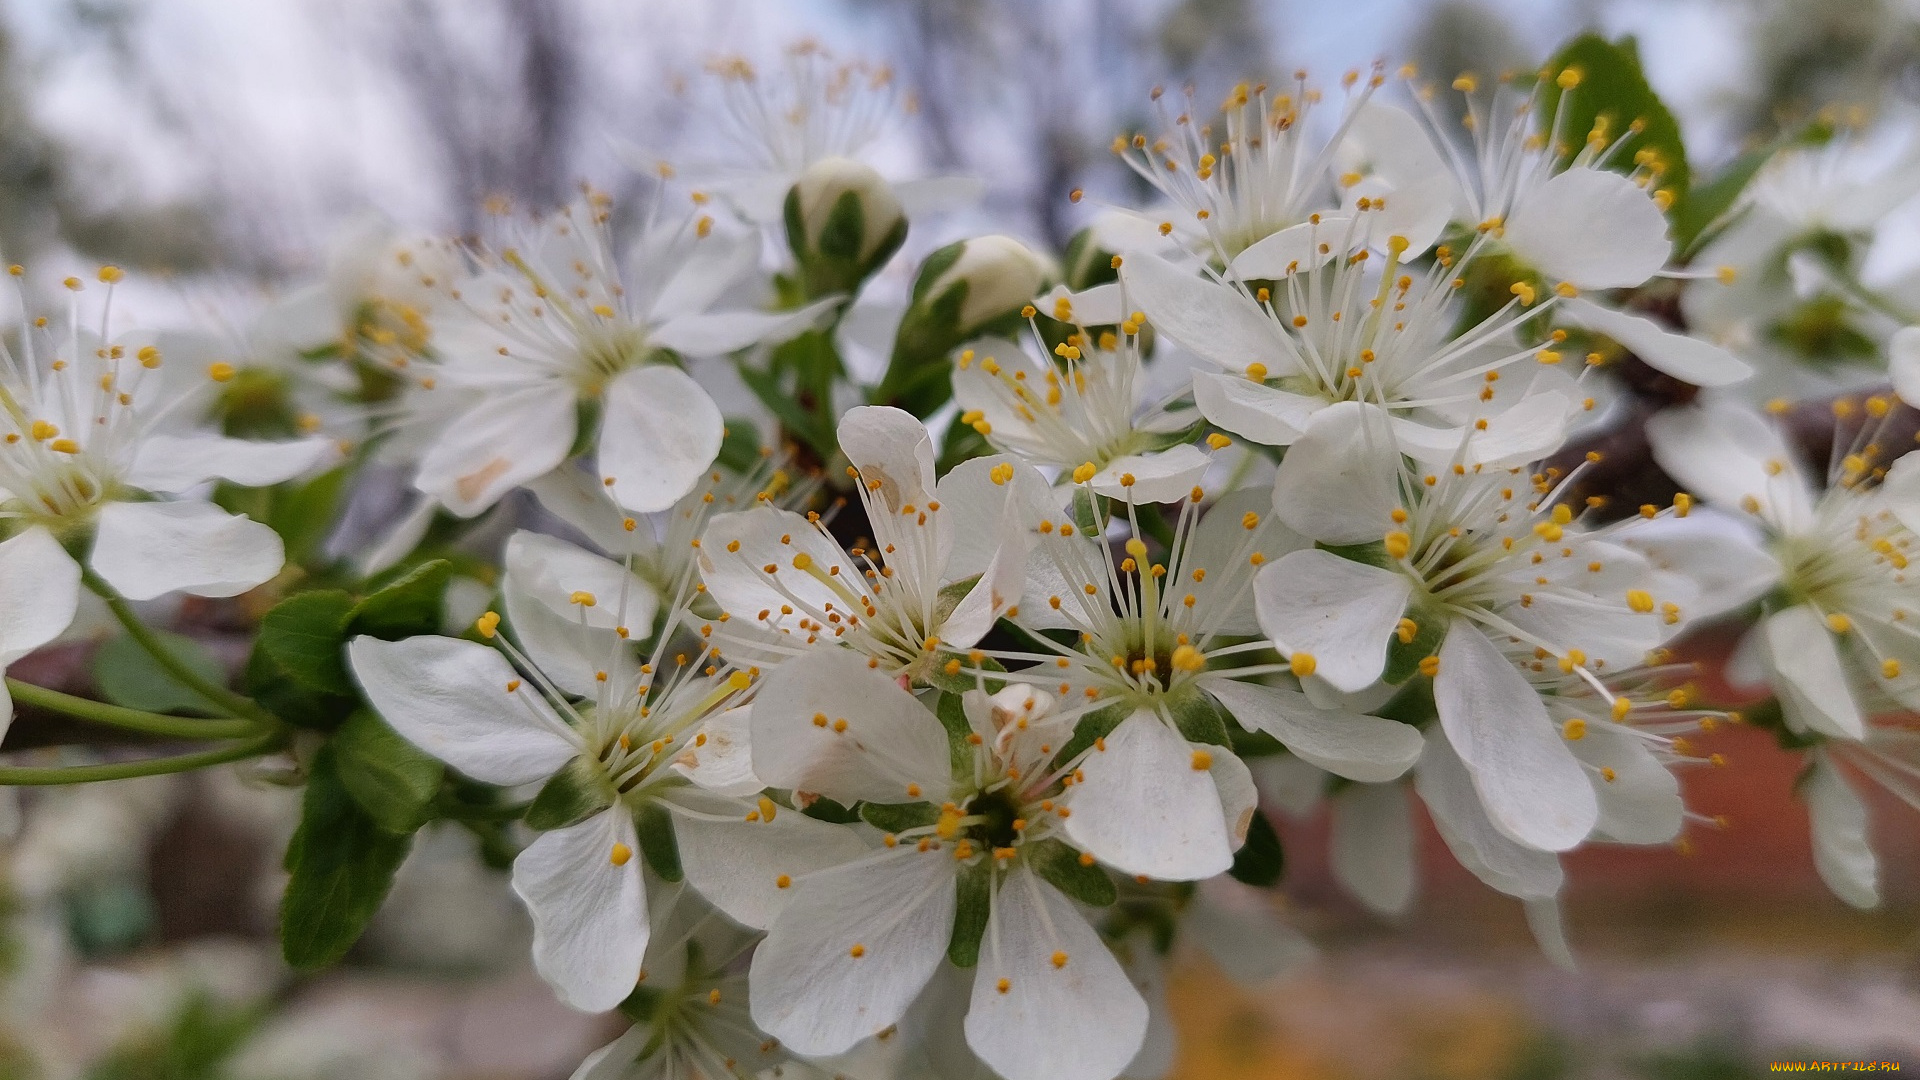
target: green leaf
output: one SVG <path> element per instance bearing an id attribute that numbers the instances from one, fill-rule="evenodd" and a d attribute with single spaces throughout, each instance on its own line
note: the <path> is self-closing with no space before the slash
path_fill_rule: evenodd
<path id="1" fill-rule="evenodd" d="M 1080 853 L 1058 839 L 1047 839 L 1026 846 L 1024 853 L 1035 872 L 1067 896 L 1091 906 L 1104 907 L 1117 901 L 1117 889 L 1111 875 L 1097 864 L 1082 862 Z"/>
<path id="2" fill-rule="evenodd" d="M 441 629 L 444 617 L 444 594 L 452 574 L 452 563 L 444 559 L 436 559 L 420 565 L 363 598 L 352 608 L 348 623 L 352 635 L 365 634 L 388 640 L 398 640 L 412 636 L 437 633 Z"/>
<path id="3" fill-rule="evenodd" d="M 1271 887 L 1278 884 L 1284 872 L 1284 853 L 1279 837 L 1262 811 L 1256 809 L 1250 824 L 1246 841 L 1237 854 L 1228 873 L 1242 883 L 1259 887 Z"/>
<path id="4" fill-rule="evenodd" d="M 524 821 L 528 828 L 541 832 L 564 828 L 603 810 L 612 804 L 615 794 L 610 785 L 582 758 L 576 758 L 570 765 L 554 775 L 540 790 L 528 808 Z"/>
<path id="5" fill-rule="evenodd" d="M 293 564 L 307 564 L 315 557 L 335 521 L 352 467 L 344 463 L 304 483 L 277 490 L 265 522 L 281 536 L 285 544 L 287 561 Z"/>
<path id="6" fill-rule="evenodd" d="M 680 882 L 684 876 L 677 846 L 677 840 L 670 812 L 658 802 L 650 800 L 643 803 L 633 814 L 637 837 L 642 854 L 650 868 L 666 882 Z"/>
<path id="7" fill-rule="evenodd" d="M 154 712 L 194 711 L 219 716 L 224 711 L 173 677 L 131 637 L 121 636 L 105 640 L 93 654 L 91 675 L 102 697 L 112 704 Z M 169 632 L 156 632 L 166 650 L 186 666 L 215 685 L 225 685 L 228 677 L 224 667 L 202 645 L 190 638 Z"/>
<path id="8" fill-rule="evenodd" d="M 1675 206 L 1671 215 L 1675 251 L 1687 256 L 1728 222 L 1721 219 L 1731 211 L 1752 179 L 1773 155 L 1772 147 L 1746 152 L 1728 164 L 1710 181 L 1693 187 L 1685 200 Z"/>
<path id="9" fill-rule="evenodd" d="M 254 650 L 273 661 L 276 675 L 293 680 L 303 689 L 321 694 L 352 695 L 355 687 L 344 662 L 343 652 L 354 602 L 349 594 L 340 590 L 316 590 L 295 594 L 276 605 L 264 616 Z"/>
<path id="10" fill-rule="evenodd" d="M 1573 153 L 1581 150 L 1598 117 L 1607 117 L 1607 142 L 1616 143 L 1636 121 L 1644 121 L 1644 129 L 1621 140 L 1608 160 L 1608 168 L 1625 173 L 1634 171 L 1636 154 L 1650 150 L 1664 168 L 1653 187 L 1672 192 L 1675 209 L 1687 199 L 1691 176 L 1679 125 L 1646 79 L 1633 36 L 1612 42 L 1590 31 L 1571 40 L 1545 65 L 1540 121 L 1543 127 L 1556 124 L 1561 139 Z M 1579 83 L 1565 92 L 1556 80 L 1569 69 L 1579 69 Z"/>
<path id="11" fill-rule="evenodd" d="M 990 913 L 993 884 L 992 859 L 984 859 L 961 869 L 956 878 L 956 909 L 948 949 L 948 959 L 957 967 L 965 969 L 975 966 Z"/>
<path id="12" fill-rule="evenodd" d="M 860 805 L 859 815 L 862 820 L 884 832 L 896 834 L 912 829 L 934 825 L 939 819 L 939 809 L 929 802 L 885 804 L 867 802 Z"/>
<path id="13" fill-rule="evenodd" d="M 300 823 L 288 847 L 285 863 L 290 875 L 281 906 L 281 940 L 284 959 L 296 969 L 315 969 L 338 961 L 360 937 L 390 890 L 394 874 L 410 849 L 411 835 L 390 832 L 380 827 L 353 799 L 337 773 L 332 747 L 322 747 L 311 763 Z"/>
<path id="14" fill-rule="evenodd" d="M 384 829 L 397 833 L 411 832 L 427 821 L 431 804 L 441 785 L 446 770 L 441 762 L 401 737 L 371 710 L 363 709 L 355 711 L 338 730 L 332 743 L 340 779 L 358 805 Z"/>
<path id="15" fill-rule="evenodd" d="M 1221 746 L 1231 746 L 1231 739 L 1224 712 L 1211 697 L 1197 690 L 1170 703 L 1170 710 L 1175 724 L 1182 736 L 1190 742 Z"/>
<path id="16" fill-rule="evenodd" d="M 837 824 L 849 824 L 861 820 L 860 814 L 847 806 L 829 798 L 818 796 L 800 810 L 804 814 L 815 819 Z"/>

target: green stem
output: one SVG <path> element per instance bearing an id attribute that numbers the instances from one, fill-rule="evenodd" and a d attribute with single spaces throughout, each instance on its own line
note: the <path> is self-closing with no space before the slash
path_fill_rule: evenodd
<path id="1" fill-rule="evenodd" d="M 129 635 L 174 679 L 198 693 L 230 716 L 244 718 L 275 727 L 279 726 L 279 720 L 250 699 L 207 679 L 187 665 L 162 642 L 156 633 L 142 621 L 125 598 L 90 569 L 83 569 L 83 580 L 89 589 L 101 597 Z"/>
<path id="2" fill-rule="evenodd" d="M 130 731 L 175 738 L 200 739 L 239 738 L 259 733 L 259 726 L 251 720 L 223 720 L 174 717 L 95 701 L 67 694 L 9 677 L 5 680 L 7 689 L 16 701 L 90 722 Z"/>
<path id="3" fill-rule="evenodd" d="M 277 731 L 224 747 L 190 754 L 83 766 L 51 767 L 22 767 L 0 766 L 0 786 L 44 786 L 106 781 L 183 772 L 260 756 L 278 747 L 282 737 Z"/>

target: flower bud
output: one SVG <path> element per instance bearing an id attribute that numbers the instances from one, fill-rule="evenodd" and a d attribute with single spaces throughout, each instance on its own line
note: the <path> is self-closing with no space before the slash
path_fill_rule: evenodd
<path id="1" fill-rule="evenodd" d="M 1021 312 L 1047 285 L 1056 272 L 1049 261 L 1008 236 L 990 235 L 951 244 L 932 253 L 921 266 L 908 308 L 899 327 L 889 368 L 874 400 L 893 403 L 922 415 L 943 403 L 951 393 L 946 363 L 949 353 L 963 342 L 983 334 L 1013 334 L 1022 319 Z"/>
<path id="2" fill-rule="evenodd" d="M 785 204 L 785 226 L 809 299 L 852 292 L 899 248 L 907 233 L 907 222 L 898 199 L 886 181 L 872 168 L 848 158 L 830 157 L 812 164 L 789 192 Z"/>

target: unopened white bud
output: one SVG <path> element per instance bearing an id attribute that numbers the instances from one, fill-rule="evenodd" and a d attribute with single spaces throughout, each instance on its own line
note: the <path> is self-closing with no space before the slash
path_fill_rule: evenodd
<path id="1" fill-rule="evenodd" d="M 1054 272 L 1051 262 L 1011 237 L 997 234 L 966 240 L 959 256 L 926 290 L 927 297 L 940 297 L 957 283 L 966 282 L 967 291 L 958 313 L 959 328 L 967 334 L 989 321 L 1019 310 L 1041 291 Z"/>

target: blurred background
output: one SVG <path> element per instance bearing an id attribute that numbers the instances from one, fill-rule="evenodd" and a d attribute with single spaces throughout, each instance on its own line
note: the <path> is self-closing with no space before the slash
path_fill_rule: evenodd
<path id="1" fill-rule="evenodd" d="M 914 229 L 909 257 L 960 235 L 1006 229 L 1058 250 L 1086 218 L 1065 193 L 1136 199 L 1106 146 L 1117 132 L 1150 126 L 1149 89 L 1190 85 L 1208 102 L 1237 81 L 1288 80 L 1298 68 L 1326 82 L 1382 57 L 1437 77 L 1530 68 L 1577 29 L 1636 35 L 1649 76 L 1681 120 L 1697 170 L 1824 109 L 1898 133 L 1920 114 L 1920 5 L 1903 0 L 701 0 L 11 0 L 0 5 L 0 253 L 49 281 L 108 262 L 145 272 L 117 305 L 138 325 L 233 324 L 271 295 L 319 274 L 337 237 L 372 214 L 408 229 L 474 233 L 488 204 L 548 208 L 586 179 L 622 198 L 643 196 L 659 160 L 693 166 L 727 155 L 711 59 L 736 54 L 767 64 L 798 38 L 894 67 L 903 97 L 880 151 L 908 174 L 978 173 L 987 187 L 981 205 Z M 1427 832 L 1421 900 L 1398 926 L 1368 916 L 1331 883 L 1321 816 L 1278 813 L 1288 845 L 1285 912 L 1319 951 L 1278 982 L 1239 988 L 1196 956 L 1171 971 L 1182 1078 L 1731 1078 L 1763 1075 L 1776 1059 L 1888 1060 L 1920 1070 L 1920 816 L 1885 799 L 1873 808 L 1887 904 L 1867 915 L 1833 901 L 1814 874 L 1790 759 L 1763 733 L 1729 727 L 1707 740 L 1727 763 L 1686 777 L 1698 823 L 1671 850 L 1586 850 L 1572 859 L 1566 912 L 1581 971 L 1555 971 L 1534 948 L 1519 905 L 1478 885 Z M 541 1080 L 561 1077 L 613 1032 L 598 1020 L 566 1012 L 528 968 L 525 916 L 464 832 L 431 833 L 417 846 L 373 932 L 340 970 L 296 980 L 280 964 L 273 934 L 279 855 L 297 817 L 297 794 L 232 772 L 0 796 L 0 1080 Z M 85 681 L 87 644 L 48 650 L 14 672 L 52 687 Z M 1876 259 L 1920 262 L 1920 230 L 1907 207 L 1885 229 Z"/>

